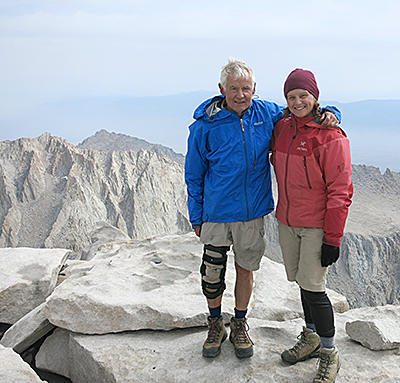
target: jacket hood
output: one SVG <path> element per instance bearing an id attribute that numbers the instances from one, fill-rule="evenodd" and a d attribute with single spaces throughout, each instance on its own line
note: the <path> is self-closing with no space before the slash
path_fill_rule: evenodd
<path id="1" fill-rule="evenodd" d="M 224 96 L 220 95 L 219 96 L 215 96 L 206 100 L 197 107 L 194 112 L 193 117 L 195 120 L 205 117 L 211 117 L 219 112 L 223 107 L 222 108 L 222 103 L 225 98 Z"/>

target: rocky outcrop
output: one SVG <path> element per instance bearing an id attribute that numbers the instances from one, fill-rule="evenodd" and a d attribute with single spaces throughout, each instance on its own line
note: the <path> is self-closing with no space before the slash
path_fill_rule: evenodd
<path id="1" fill-rule="evenodd" d="M 115 231 L 110 231 L 108 226 L 97 224 L 94 238 L 103 238 L 103 245 L 95 241 L 90 251 L 93 256 L 89 261 L 67 260 L 67 267 L 62 271 L 64 278 L 45 302 L 8 329 L 0 343 L 19 352 L 36 342 L 43 331 L 55 329 L 44 341 L 35 357 L 36 368 L 68 377 L 73 383 L 129 383 L 133 381 L 165 382 L 204 382 L 218 380 L 226 382 L 309 382 L 316 373 L 315 359 L 289 367 L 281 361 L 280 352 L 293 345 L 303 325 L 298 286 L 287 281 L 283 265 L 265 258 L 259 271 L 255 273 L 254 292 L 248 312 L 250 334 L 255 344 L 255 354 L 250 360 L 240 361 L 235 357 L 233 346 L 228 341 L 223 344 L 221 355 L 212 363 L 201 356 L 201 348 L 206 336 L 207 309 L 205 300 L 201 293 L 199 270 L 203 248 L 194 234 L 160 236 L 145 240 L 121 241 Z M 336 310 L 336 343 L 342 358 L 342 367 L 336 382 L 367 381 L 382 382 L 395 381 L 400 374 L 398 349 L 375 352 L 350 339 L 345 330 L 346 324 L 369 318 L 369 308 L 348 311 L 346 298 L 330 290 L 329 294 Z M 223 304 L 224 319 L 228 322 L 233 310 L 234 271 L 233 258 L 230 253 L 227 276 L 227 287 Z M 375 311 L 375 319 L 388 320 L 391 311 L 400 309 L 387 306 Z"/>
<path id="2" fill-rule="evenodd" d="M 373 306 L 391 304 L 400 305 L 400 231 L 386 236 L 373 235 L 365 235 L 348 233 L 344 236 L 341 248 L 341 255 L 337 263 L 330 268 L 328 278 L 328 286 L 346 294 L 351 307 Z"/>
<path id="3" fill-rule="evenodd" d="M 101 335 L 84 335 L 58 329 L 44 343 L 37 356 L 37 366 L 43 369 L 49 369 L 70 378 L 73 383 L 96 383 L 169 382 L 184 383 L 199 382 L 204 383 L 217 381 L 231 383 L 241 382 L 264 383 L 285 383 L 289 382 L 310 383 L 316 374 L 317 364 L 315 359 L 289 366 L 282 362 L 280 355 L 283 351 L 294 344 L 303 324 L 301 319 L 281 322 L 253 319 L 249 319 L 250 335 L 254 343 L 254 357 L 240 361 L 236 358 L 232 343 L 227 341 L 222 344 L 221 355 L 215 360 L 208 360 L 200 355 L 207 332 L 206 328 L 184 329 L 166 332 L 143 331 Z M 379 383 L 398 382 L 400 373 L 398 350 L 372 351 L 351 340 L 344 331 L 345 323 L 354 318 L 351 312 L 336 315 L 336 344 L 340 353 L 342 365 L 335 383 L 362 382 L 375 382 Z"/>
<path id="4" fill-rule="evenodd" d="M 70 275 L 54 292 L 48 299 L 44 309 L 47 319 L 55 325 L 76 332 L 90 334 L 101 334 L 145 329 L 158 330 L 168 330 L 200 326 L 207 322 L 207 314 L 204 309 L 204 297 L 199 286 L 201 285 L 199 269 L 202 255 L 202 246 L 193 233 L 182 236 L 171 235 L 164 237 L 158 237 L 139 242 L 135 241 L 125 242 L 114 241 L 100 247 L 91 261 L 71 265 L 64 272 Z M 299 302 L 299 291 L 296 285 L 286 280 L 283 266 L 265 258 L 255 280 L 253 299 L 250 304 L 250 317 L 281 321 L 301 317 L 302 311 Z M 228 266 L 227 279 L 228 288 L 224 296 L 224 303 L 227 317 L 233 313 L 234 303 L 233 291 L 234 275 L 233 255 L 231 254 Z M 349 307 L 344 297 L 330 290 L 329 294 L 338 312 L 346 311 Z"/>
<path id="5" fill-rule="evenodd" d="M 372 350 L 382 350 L 399 349 L 400 345 L 400 306 L 393 306 L 390 305 L 382 307 L 377 307 L 366 309 L 357 309 L 353 311 L 357 315 L 358 319 L 346 323 L 346 333 L 355 341 Z"/>
<path id="6" fill-rule="evenodd" d="M 109 152 L 110 151 L 139 151 L 143 149 L 164 155 L 179 163 L 183 164 L 185 158 L 182 154 L 174 152 L 172 149 L 159 144 L 152 144 L 142 139 L 119 133 L 109 132 L 103 129 L 101 129 L 92 136 L 87 138 L 76 146 L 80 149 L 90 149 Z"/>
<path id="7" fill-rule="evenodd" d="M 183 177 L 183 166 L 161 154 L 145 150 L 101 152 L 93 150 L 78 149 L 64 140 L 46 133 L 35 139 L 21 139 L 14 141 L 0 142 L 0 247 L 59 247 L 79 251 L 90 243 L 90 231 L 96 222 L 105 221 L 121 230 L 131 238 L 146 238 L 157 234 L 187 232 L 190 228 L 187 217 L 186 196 Z"/>
<path id="8" fill-rule="evenodd" d="M 63 249 L 5 248 L 0 248 L 0 322 L 3 323 L 13 324 L 45 301 L 48 296 L 52 293 L 56 285 L 58 279 L 58 275 L 69 254 L 69 250 Z"/>
<path id="9" fill-rule="evenodd" d="M 331 266 L 328 275 L 328 286 L 346 295 L 351 307 L 376 306 L 391 304 L 400 304 L 400 180 L 400 173 L 393 172 L 388 169 L 383 175 L 378 168 L 358 165 L 353 167 L 354 196 L 346 226 L 345 235 L 342 241 L 341 255 L 337 263 Z"/>
<path id="10" fill-rule="evenodd" d="M 29 365 L 22 360 L 20 356 L 11 349 L 0 346 L 0 381 L 6 383 L 43 383 L 43 382 Z"/>

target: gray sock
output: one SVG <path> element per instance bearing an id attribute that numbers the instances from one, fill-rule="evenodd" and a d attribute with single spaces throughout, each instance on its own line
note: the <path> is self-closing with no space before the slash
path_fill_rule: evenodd
<path id="1" fill-rule="evenodd" d="M 335 344 L 334 337 L 320 337 L 321 341 L 321 348 L 333 349 L 335 346 Z"/>
<path id="2" fill-rule="evenodd" d="M 316 331 L 316 327 L 314 323 L 306 323 L 306 328 L 313 330 L 315 333 Z"/>

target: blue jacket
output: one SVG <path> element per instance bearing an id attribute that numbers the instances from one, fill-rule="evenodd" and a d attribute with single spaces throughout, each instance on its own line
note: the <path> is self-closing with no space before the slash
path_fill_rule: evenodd
<path id="1" fill-rule="evenodd" d="M 233 112 L 227 110 L 221 106 L 224 97 L 217 96 L 202 103 L 194 112 L 195 121 L 189 128 L 188 148 L 185 165 L 185 178 L 188 194 L 188 204 L 190 220 L 193 226 L 198 226 L 205 222 L 224 223 L 228 222 L 247 221 L 266 215 L 274 209 L 274 203 L 272 194 L 269 155 L 271 135 L 275 124 L 282 116 L 282 107 L 272 102 L 263 100 L 253 99 L 250 107 L 241 118 Z"/>

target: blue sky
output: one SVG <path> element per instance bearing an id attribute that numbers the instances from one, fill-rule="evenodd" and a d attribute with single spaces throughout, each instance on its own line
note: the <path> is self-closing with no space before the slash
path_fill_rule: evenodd
<path id="1" fill-rule="evenodd" d="M 315 72 L 321 91 L 321 99 L 343 102 L 371 99 L 400 99 L 400 77 L 398 73 L 400 49 L 400 1 L 323 1 L 270 1 L 266 0 L 230 1 L 97 0 L 47 0 L 40 1 L 0 0 L 0 102 L 0 115 L 14 113 L 27 106 L 55 100 L 80 97 L 120 95 L 136 96 L 165 95 L 202 90 L 217 90 L 220 68 L 229 56 L 241 58 L 255 69 L 258 93 L 264 97 L 283 102 L 282 85 L 288 73 L 296 67 L 306 68 Z"/>

